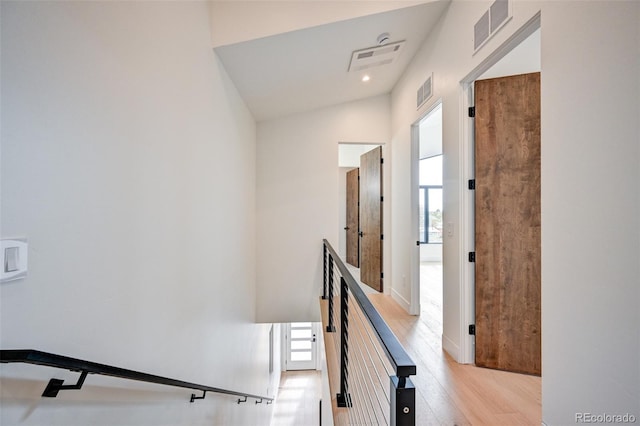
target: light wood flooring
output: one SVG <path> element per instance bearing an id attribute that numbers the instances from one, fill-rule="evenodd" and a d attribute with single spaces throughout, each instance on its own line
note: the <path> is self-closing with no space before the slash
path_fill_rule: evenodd
<path id="1" fill-rule="evenodd" d="M 436 335 L 441 335 L 443 330 L 442 318 L 443 285 L 443 274 L 442 263 L 438 262 L 422 262 L 420 266 L 420 317 L 423 323 Z"/>
<path id="2" fill-rule="evenodd" d="M 312 370 L 304 370 L 300 371 L 282 371 L 278 394 L 274 406 L 271 422 L 271 426 L 313 426 L 318 425 L 319 419 L 319 402 L 322 392 L 320 371 Z"/>
<path id="3" fill-rule="evenodd" d="M 442 286 L 442 266 L 438 264 L 421 264 L 421 315 L 412 317 L 390 297 L 380 294 L 369 294 L 369 298 L 380 312 L 417 365 L 417 375 L 412 377 L 416 390 L 416 425 L 541 425 L 541 381 L 540 377 L 505 372 L 458 364 L 442 349 L 441 339 L 442 329 Z"/>
<path id="4" fill-rule="evenodd" d="M 394 332 L 417 365 L 417 375 L 411 378 L 416 387 L 416 425 L 537 425 L 541 425 L 541 378 L 537 377 L 458 364 L 442 349 L 442 264 L 427 263 L 421 265 L 421 316 L 408 315 L 391 297 L 371 291 L 365 292 Z M 318 401 L 321 387 L 318 372 L 284 372 L 281 381 L 280 391 L 274 407 L 273 426 L 307 425 L 318 424 Z M 330 370 L 336 368 L 336 361 L 327 350 L 327 357 Z M 331 348 L 331 341 L 325 340 L 327 348 Z M 339 423 L 344 423 L 344 412 Z M 325 306 L 326 301 L 321 301 L 321 306 Z M 309 375 L 312 379 L 301 379 Z"/>

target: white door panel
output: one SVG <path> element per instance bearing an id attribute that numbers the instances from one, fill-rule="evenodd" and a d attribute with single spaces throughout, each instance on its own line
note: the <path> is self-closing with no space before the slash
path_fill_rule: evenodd
<path id="1" fill-rule="evenodd" d="M 286 342 L 286 351 L 287 355 L 286 362 L 286 370 L 309 370 L 316 369 L 317 350 L 316 347 L 317 324 L 308 322 L 309 323 L 291 323 L 287 325 L 285 338 Z"/>

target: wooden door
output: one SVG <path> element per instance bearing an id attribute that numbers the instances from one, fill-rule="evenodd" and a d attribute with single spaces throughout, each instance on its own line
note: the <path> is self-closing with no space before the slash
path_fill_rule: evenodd
<path id="1" fill-rule="evenodd" d="M 359 205 L 359 168 L 348 171 L 346 177 L 346 225 L 345 229 L 346 233 L 346 259 L 348 263 L 359 268 Z"/>
<path id="2" fill-rule="evenodd" d="M 534 73 L 479 81 L 475 82 L 475 234 L 476 254 L 475 265 L 476 365 L 491 368 L 537 375 L 541 375 L 541 328 L 540 163 L 540 73 Z"/>
<path id="3" fill-rule="evenodd" d="M 361 232 L 360 251 L 360 280 L 377 291 L 383 291 L 382 266 L 382 240 L 383 236 L 382 229 L 382 148 L 378 147 L 360 156 L 360 228 Z"/>

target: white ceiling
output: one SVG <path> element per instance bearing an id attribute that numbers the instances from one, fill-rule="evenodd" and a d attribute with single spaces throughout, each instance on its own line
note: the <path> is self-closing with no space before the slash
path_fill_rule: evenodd
<path id="1" fill-rule="evenodd" d="M 217 47 L 215 49 L 227 72 L 257 121 L 261 121 L 300 112 L 383 94 L 389 93 L 416 52 L 446 8 L 450 0 L 435 0 L 421 4 L 302 29 Z M 406 44 L 397 60 L 392 64 L 368 70 L 371 80 L 365 84 L 361 80 L 363 73 L 347 73 L 352 51 L 377 46 L 377 36 L 385 32 L 391 33 L 390 42 L 406 40 Z M 332 2 L 326 2 L 327 7 L 331 7 Z"/>

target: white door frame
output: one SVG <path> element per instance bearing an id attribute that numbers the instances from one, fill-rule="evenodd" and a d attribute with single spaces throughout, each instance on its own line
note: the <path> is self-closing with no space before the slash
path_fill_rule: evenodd
<path id="1" fill-rule="evenodd" d="M 307 370 L 317 370 L 319 366 L 319 349 L 318 341 L 320 330 L 319 323 L 311 322 L 311 330 L 313 338 L 311 348 L 312 359 L 309 361 L 292 361 L 290 358 L 290 342 L 292 341 L 291 334 L 292 323 L 287 323 L 283 329 L 284 338 L 283 341 L 283 354 L 282 358 L 284 371 Z"/>
<path id="2" fill-rule="evenodd" d="M 460 232 L 462 252 L 460 258 L 460 316 L 459 363 L 469 364 L 475 362 L 475 338 L 468 333 L 468 326 L 475 323 L 475 272 L 473 263 L 468 262 L 466 254 L 475 250 L 475 241 L 474 192 L 466 189 L 468 180 L 475 178 L 474 163 L 474 129 L 473 120 L 468 118 L 468 108 L 474 105 L 473 83 L 477 79 L 533 33 L 541 27 L 541 14 L 539 12 L 526 23 L 483 61 L 460 82 L 460 109 L 461 127 L 459 168 L 461 172 L 460 181 L 464 188 L 460 193 Z"/>
<path id="3" fill-rule="evenodd" d="M 418 200 L 419 184 L 419 124 L 428 113 L 425 113 L 415 122 L 411 126 L 411 147 L 410 151 L 411 159 L 410 171 L 411 175 L 411 191 L 410 195 L 411 211 L 411 228 L 414 233 L 415 241 L 419 241 L 419 204 Z M 409 314 L 414 315 L 419 315 L 421 311 L 420 300 L 420 247 L 417 243 L 412 251 L 411 260 L 411 297 L 410 301 Z M 434 108 L 431 105 L 428 111 Z"/>
<path id="4" fill-rule="evenodd" d="M 420 245 L 416 242 L 420 240 L 419 231 L 419 202 L 418 198 L 419 190 L 419 176 L 420 130 L 419 132 L 420 123 L 434 111 L 438 106 L 442 105 L 442 99 L 440 98 L 431 102 L 425 111 L 411 126 L 411 147 L 410 151 L 411 159 L 411 192 L 410 196 L 411 208 L 411 225 L 414 235 L 416 243 L 411 258 L 411 297 L 409 309 L 409 314 L 414 315 L 419 315 L 421 311 L 420 302 Z M 445 243 L 443 240 L 443 253 Z"/>

